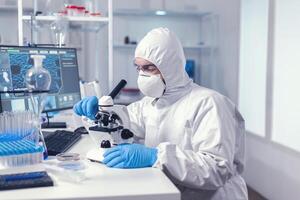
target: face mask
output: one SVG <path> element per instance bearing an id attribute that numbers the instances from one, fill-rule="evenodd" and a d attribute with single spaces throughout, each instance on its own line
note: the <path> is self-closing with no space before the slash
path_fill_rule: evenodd
<path id="1" fill-rule="evenodd" d="M 158 98 L 162 96 L 165 89 L 165 85 L 161 78 L 160 79 L 160 75 L 149 75 L 142 72 L 140 72 L 137 82 L 138 83 L 138 87 L 144 95 L 155 98 Z"/>

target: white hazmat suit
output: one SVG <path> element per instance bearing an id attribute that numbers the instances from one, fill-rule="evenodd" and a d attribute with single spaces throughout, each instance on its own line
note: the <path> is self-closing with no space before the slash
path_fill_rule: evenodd
<path id="1" fill-rule="evenodd" d="M 156 147 L 158 150 L 157 160 L 153 166 L 162 169 L 178 188 L 181 192 L 182 199 L 191 200 L 201 200 L 208 199 L 217 200 L 226 199 L 230 200 L 241 199 L 247 199 L 247 191 L 245 183 L 240 174 L 243 170 L 244 164 L 244 120 L 237 110 L 234 104 L 227 98 L 216 92 L 194 84 L 185 71 L 184 67 L 186 62 L 182 46 L 175 34 L 165 28 L 159 28 L 151 31 L 144 37 L 138 45 L 135 52 L 135 56 L 149 61 L 156 65 L 162 74 L 166 84 L 166 89 L 163 95 L 158 99 L 147 97 L 128 106 L 129 115 L 132 122 L 132 129 L 136 136 L 144 141 L 145 145 L 149 147 Z"/>

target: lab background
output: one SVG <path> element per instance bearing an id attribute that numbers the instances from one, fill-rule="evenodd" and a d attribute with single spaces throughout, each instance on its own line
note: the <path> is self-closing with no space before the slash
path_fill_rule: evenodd
<path id="1" fill-rule="evenodd" d="M 65 37 L 62 42 L 64 47 L 73 47 L 77 49 L 79 72 L 80 80 L 85 81 L 98 81 L 101 88 L 102 94 L 106 94 L 122 79 L 126 79 L 128 83 L 119 98 L 120 102 L 130 103 L 140 98 L 137 88 L 136 78 L 138 74 L 133 64 L 134 52 L 136 45 L 149 30 L 158 27 L 167 27 L 177 34 L 183 46 L 187 61 L 186 69 L 193 80 L 197 83 L 205 87 L 211 88 L 230 98 L 238 107 L 246 121 L 246 165 L 243 175 L 249 188 L 249 199 L 299 199 L 300 193 L 300 129 L 299 124 L 300 114 L 299 69 L 300 46 L 300 2 L 296 0 L 141 0 L 113 0 L 112 7 L 113 12 L 109 14 L 108 1 L 104 0 L 70 1 L 62 0 L 23 0 L 23 15 L 29 15 L 34 9 L 50 15 L 62 9 L 65 3 L 70 3 L 83 5 L 96 13 L 105 16 L 111 15 L 106 22 L 96 21 L 68 21 L 65 31 Z M 50 44 L 57 43 L 52 20 L 39 20 L 37 15 L 35 22 L 18 18 L 17 0 L 0 0 L 0 45 Z"/>

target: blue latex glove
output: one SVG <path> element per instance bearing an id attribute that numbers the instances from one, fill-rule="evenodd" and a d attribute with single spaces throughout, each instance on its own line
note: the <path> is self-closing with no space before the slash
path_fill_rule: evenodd
<path id="1" fill-rule="evenodd" d="M 91 96 L 93 97 L 87 97 L 83 99 L 74 105 L 73 109 L 76 114 L 82 116 L 82 115 L 87 117 L 91 119 L 95 119 L 95 114 L 97 113 L 98 109 L 98 98 L 95 96 Z"/>
<path id="2" fill-rule="evenodd" d="M 149 148 L 143 145 L 139 144 L 123 144 L 109 149 L 103 154 L 104 158 L 103 163 L 107 165 L 108 167 L 119 168 L 135 168 L 150 167 L 154 164 L 157 159 L 157 149 L 155 148 Z"/>

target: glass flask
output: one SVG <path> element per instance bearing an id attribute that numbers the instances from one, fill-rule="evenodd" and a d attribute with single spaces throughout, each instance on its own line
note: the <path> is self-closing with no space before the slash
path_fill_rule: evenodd
<path id="1" fill-rule="evenodd" d="M 47 94 L 45 91 L 48 91 L 50 87 L 51 81 L 51 76 L 48 70 L 43 67 L 43 61 L 46 57 L 43 55 L 31 55 L 32 60 L 33 58 L 34 63 L 33 67 L 28 70 L 25 77 L 26 86 L 29 91 L 31 93 L 30 97 L 31 101 L 31 106 L 33 111 L 37 117 L 38 120 L 42 119 L 41 118 L 41 112 L 42 112 Z M 42 132 L 41 131 L 41 125 L 40 121 L 37 121 L 36 125 L 36 129 L 38 132 L 39 138 L 39 142 L 44 148 L 44 158 L 48 158 L 47 150 Z M 35 92 L 37 93 L 32 93 Z"/>
<path id="2" fill-rule="evenodd" d="M 28 70 L 26 74 L 26 86 L 29 91 L 38 91 L 49 90 L 51 82 L 51 76 L 48 70 L 44 68 L 43 67 L 42 63 L 45 58 L 45 56 L 43 55 L 31 55 L 31 57 L 34 61 L 34 63 L 33 67 Z"/>

